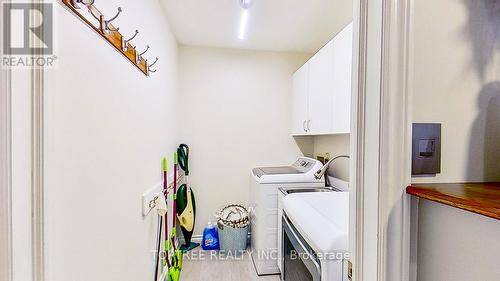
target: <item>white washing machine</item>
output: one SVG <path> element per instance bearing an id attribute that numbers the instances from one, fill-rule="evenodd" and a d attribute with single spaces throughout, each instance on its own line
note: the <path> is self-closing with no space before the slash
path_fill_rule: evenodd
<path id="1" fill-rule="evenodd" d="M 291 166 L 254 168 L 252 171 L 250 188 L 251 188 L 250 214 L 251 216 L 251 255 L 258 275 L 264 275 L 279 274 L 280 272 L 278 265 L 278 222 L 281 218 L 278 214 L 278 188 L 314 188 L 326 186 L 324 178 L 316 179 L 313 175 L 324 166 L 320 161 L 305 157 L 299 157 Z"/>

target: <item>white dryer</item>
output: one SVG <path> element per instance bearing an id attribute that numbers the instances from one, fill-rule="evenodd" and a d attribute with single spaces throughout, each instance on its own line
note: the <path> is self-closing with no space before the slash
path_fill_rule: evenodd
<path id="1" fill-rule="evenodd" d="M 278 220 L 282 219 L 278 216 L 278 189 L 282 187 L 285 188 L 315 188 L 325 186 L 324 178 L 316 179 L 313 175 L 324 166 L 320 161 L 305 157 L 299 157 L 291 166 L 275 167 L 267 167 L 253 168 L 251 176 L 251 200 L 250 204 L 251 226 L 251 255 L 258 275 L 280 274 L 278 264 Z"/>

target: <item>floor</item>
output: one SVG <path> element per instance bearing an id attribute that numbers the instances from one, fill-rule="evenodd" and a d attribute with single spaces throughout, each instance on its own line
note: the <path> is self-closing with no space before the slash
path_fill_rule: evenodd
<path id="1" fill-rule="evenodd" d="M 279 275 L 265 276 L 260 277 L 256 274 L 254 266 L 249 254 L 248 253 L 238 256 L 221 256 L 215 253 L 205 252 L 202 251 L 193 253 L 190 257 L 184 257 L 183 262 L 183 267 L 180 279 L 188 281 L 270 281 L 279 281 L 280 279 Z"/>

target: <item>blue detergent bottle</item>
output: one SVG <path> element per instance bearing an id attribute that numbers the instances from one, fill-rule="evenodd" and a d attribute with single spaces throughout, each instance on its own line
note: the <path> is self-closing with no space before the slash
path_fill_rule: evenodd
<path id="1" fill-rule="evenodd" d="M 220 248 L 217 227 L 210 222 L 209 222 L 207 226 L 205 228 L 203 232 L 203 241 L 202 246 L 203 250 L 219 250 Z"/>

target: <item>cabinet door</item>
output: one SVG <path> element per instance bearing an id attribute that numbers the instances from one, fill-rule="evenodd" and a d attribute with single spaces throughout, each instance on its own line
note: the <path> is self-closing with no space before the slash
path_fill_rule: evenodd
<path id="1" fill-rule="evenodd" d="M 331 133 L 332 127 L 332 118 L 333 90 L 333 41 L 330 41 L 327 45 L 320 50 L 310 61 L 309 72 L 309 121 L 308 127 L 311 134 L 324 134 Z"/>
<path id="2" fill-rule="evenodd" d="M 338 34 L 334 39 L 334 54 L 333 58 L 334 68 L 333 91 L 332 116 L 333 124 L 332 133 L 350 133 L 351 93 L 352 67 L 352 45 L 353 35 L 352 22 Z"/>
<path id="3" fill-rule="evenodd" d="M 297 135 L 302 135 L 307 134 L 306 124 L 308 117 L 308 81 L 309 67 L 307 62 L 293 75 L 293 95 L 292 118 L 292 134 Z"/>

